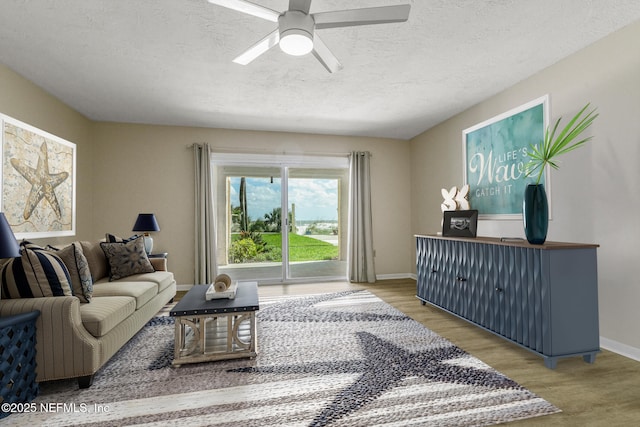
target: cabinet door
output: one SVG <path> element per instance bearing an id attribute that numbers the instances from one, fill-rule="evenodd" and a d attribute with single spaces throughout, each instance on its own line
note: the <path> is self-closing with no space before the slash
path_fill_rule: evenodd
<path id="1" fill-rule="evenodd" d="M 474 322 L 492 331 L 497 332 L 500 330 L 500 318 L 503 312 L 502 301 L 496 291 L 497 285 L 499 281 L 500 271 L 499 264 L 501 255 L 496 245 L 478 244 L 476 256 L 477 262 L 475 267 L 477 271 L 472 295 L 474 307 Z"/>
<path id="2" fill-rule="evenodd" d="M 504 253 L 501 246 L 493 245 L 482 245 L 482 253 L 481 255 L 483 276 L 482 277 L 483 285 L 482 290 L 483 294 L 481 303 L 484 305 L 480 324 L 486 328 L 503 336 L 505 320 L 504 298 L 502 296 L 503 281 L 502 272 L 503 274 Z"/>
<path id="3" fill-rule="evenodd" d="M 440 293 L 439 298 L 441 306 L 446 309 L 463 317 L 467 317 L 467 307 L 469 299 L 467 295 L 469 272 L 469 258 L 470 248 L 472 244 L 467 242 L 457 242 L 449 240 L 439 240 L 437 246 L 437 251 L 442 254 L 442 258 L 438 260 L 439 264 L 437 282 L 439 286 Z"/>
<path id="4" fill-rule="evenodd" d="M 424 300 L 446 309 L 450 310 L 454 303 L 454 289 L 451 285 L 452 269 L 453 263 L 456 256 L 455 252 L 455 248 L 450 242 L 437 239 L 417 238 L 417 245 L 418 296 Z"/>
<path id="5" fill-rule="evenodd" d="M 443 250 L 445 254 L 444 264 L 442 265 L 443 275 L 442 274 L 443 307 L 450 311 L 460 315 L 462 300 L 460 288 L 461 280 L 465 275 L 465 266 L 463 260 L 465 252 L 464 244 L 462 241 L 455 244 L 451 241 L 442 241 L 440 246 Z"/>
<path id="6" fill-rule="evenodd" d="M 471 321 L 476 322 L 477 303 L 480 279 L 482 275 L 481 270 L 481 258 L 479 258 L 479 245 L 471 242 L 460 242 L 455 245 L 455 255 L 451 273 L 452 303 L 451 310 L 460 316 Z"/>
<path id="7" fill-rule="evenodd" d="M 427 239 L 418 237 L 416 240 L 416 260 L 417 282 L 417 295 L 421 300 L 431 301 L 430 294 L 429 280 L 430 280 L 429 274 L 431 261 L 429 257 L 429 246 L 428 248 L 429 240 Z"/>
<path id="8" fill-rule="evenodd" d="M 431 261 L 430 268 L 430 283 L 431 301 L 435 304 L 449 310 L 450 292 L 448 285 L 448 278 L 450 274 L 449 269 L 452 257 L 451 248 L 446 241 L 431 239 L 428 244 L 429 248 L 429 257 Z"/>
<path id="9" fill-rule="evenodd" d="M 443 255 L 436 240 L 424 238 L 417 238 L 417 291 L 418 297 L 424 300 L 438 305 L 442 305 L 442 271 L 441 266 Z"/>
<path id="10" fill-rule="evenodd" d="M 548 275 L 544 273 L 543 264 L 543 251 L 539 249 L 518 247 L 496 246 L 496 267 L 494 293 L 494 303 L 497 308 L 494 313 L 494 330 L 500 334 L 524 346 L 540 352 L 543 350 L 543 324 L 547 311 L 544 307 L 543 299 L 548 292 Z"/>

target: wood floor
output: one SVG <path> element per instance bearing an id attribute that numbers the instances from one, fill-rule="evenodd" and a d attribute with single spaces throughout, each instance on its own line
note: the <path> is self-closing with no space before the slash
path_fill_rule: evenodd
<path id="1" fill-rule="evenodd" d="M 509 423 L 515 426 L 604 426 L 611 427 L 640 425 L 640 362 L 604 350 L 597 356 L 595 364 L 587 364 L 579 357 L 559 360 L 556 370 L 547 369 L 544 365 L 542 358 L 434 307 L 424 306 L 415 298 L 415 280 L 391 280 L 368 284 L 353 284 L 341 282 L 306 284 L 261 286 L 258 293 L 262 296 L 308 294 L 339 291 L 349 289 L 366 289 L 411 317 L 543 398 L 560 408 L 564 412 L 554 415 Z"/>

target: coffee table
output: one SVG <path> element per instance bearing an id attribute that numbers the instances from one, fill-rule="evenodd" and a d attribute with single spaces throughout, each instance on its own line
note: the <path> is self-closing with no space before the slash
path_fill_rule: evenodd
<path id="1" fill-rule="evenodd" d="M 178 366 L 189 363 L 196 363 L 219 360 L 252 357 L 257 356 L 256 313 L 259 309 L 257 282 L 238 282 L 237 291 L 235 299 L 214 299 L 207 302 L 205 295 L 209 285 L 194 285 L 170 312 L 170 316 L 175 317 L 175 347 L 173 365 Z"/>

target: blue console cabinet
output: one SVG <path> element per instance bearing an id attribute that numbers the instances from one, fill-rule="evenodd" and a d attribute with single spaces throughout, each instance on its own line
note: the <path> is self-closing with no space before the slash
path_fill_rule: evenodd
<path id="1" fill-rule="evenodd" d="M 599 350 L 598 294 L 597 277 L 597 245 L 551 242 L 540 245 L 531 245 L 524 241 L 509 242 L 496 238 L 450 238 L 432 235 L 417 235 L 417 297 L 424 303 L 434 305 L 542 356 L 547 367 L 553 369 L 560 358 L 582 356 L 586 362 L 593 363 Z"/>

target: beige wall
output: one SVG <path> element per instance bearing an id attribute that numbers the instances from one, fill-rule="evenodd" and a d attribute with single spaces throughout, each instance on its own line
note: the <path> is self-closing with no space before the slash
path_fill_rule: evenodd
<path id="1" fill-rule="evenodd" d="M 87 119 L 20 76 L 0 63 L 0 113 L 14 118 L 76 144 L 77 166 L 77 180 L 76 193 L 77 201 L 76 224 L 77 237 L 47 239 L 47 242 L 56 243 L 69 242 L 76 239 L 86 239 L 90 234 L 92 227 L 92 220 L 93 194 L 92 189 L 93 179 L 92 170 L 93 156 L 91 140 L 92 123 Z"/>
<path id="2" fill-rule="evenodd" d="M 379 276 L 405 275 L 411 271 L 413 260 L 408 206 L 410 205 L 409 142 L 396 140 L 266 132 L 237 131 L 229 130 L 98 123 L 94 130 L 94 238 L 98 238 L 106 232 L 129 235 L 137 214 L 141 212 L 155 212 L 162 231 L 154 234 L 154 251 L 169 251 L 169 263 L 180 285 L 193 283 L 194 192 L 193 179 L 193 153 L 187 147 L 196 142 L 207 142 L 222 151 L 236 150 L 240 152 L 301 154 L 306 153 L 345 153 L 355 150 L 367 150 L 372 152 L 372 200 L 376 257 L 376 271 Z"/>
<path id="3" fill-rule="evenodd" d="M 637 218 L 640 207 L 640 91 L 640 57 L 638 50 L 640 23 L 636 23 L 571 56 L 494 97 L 437 126 L 414 139 L 411 146 L 412 228 L 413 233 L 436 232 L 440 225 L 440 188 L 462 184 L 462 130 L 548 93 L 550 97 L 551 121 L 572 116 L 588 101 L 597 107 L 600 115 L 589 132 L 595 137 L 589 146 L 562 157 L 561 170 L 552 172 L 551 183 L 552 219 L 549 229 L 549 240 L 593 242 L 601 245 L 598 252 L 600 329 L 604 345 L 640 359 L 640 337 L 634 326 L 640 324 L 640 265 L 637 244 L 640 239 L 640 227 Z M 521 221 L 481 221 L 478 226 L 479 234 L 494 236 L 524 236 Z"/>

